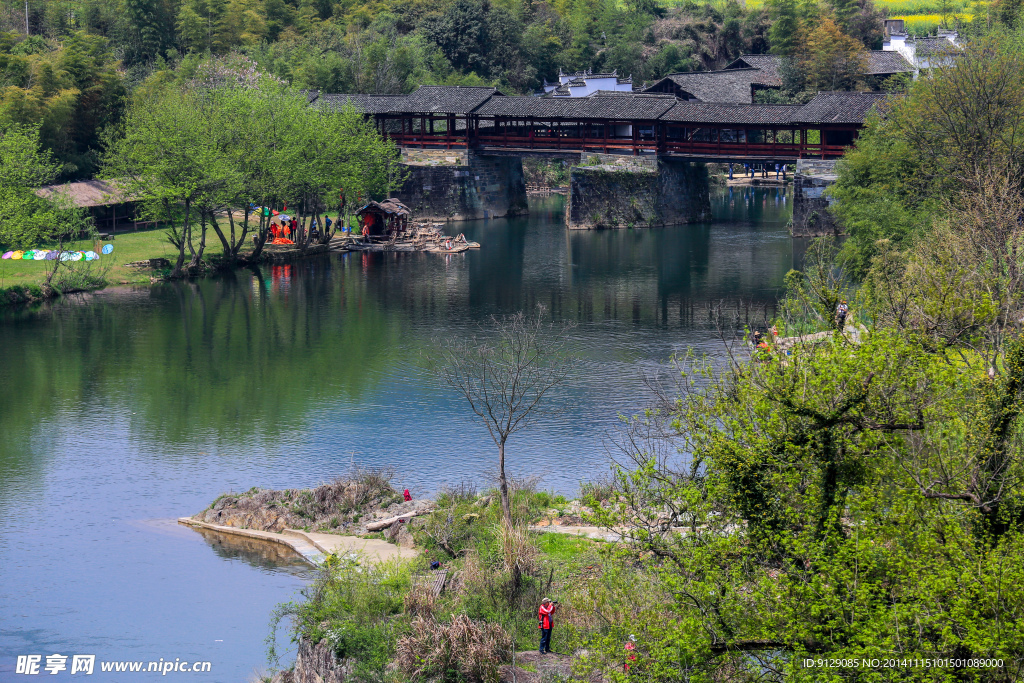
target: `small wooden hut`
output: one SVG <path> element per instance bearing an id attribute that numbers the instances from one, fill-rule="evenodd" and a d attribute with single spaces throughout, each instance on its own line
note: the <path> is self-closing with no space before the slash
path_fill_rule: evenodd
<path id="1" fill-rule="evenodd" d="M 384 236 L 395 237 L 407 231 L 411 212 L 409 208 L 396 198 L 390 198 L 380 202 L 371 201 L 355 212 L 361 228 L 365 228 L 369 236 Z"/>

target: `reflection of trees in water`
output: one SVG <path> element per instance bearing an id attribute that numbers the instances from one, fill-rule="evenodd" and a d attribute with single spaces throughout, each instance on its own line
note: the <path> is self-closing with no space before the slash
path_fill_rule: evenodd
<path id="1" fill-rule="evenodd" d="M 57 430 L 73 426 L 52 417 L 60 410 L 95 409 L 99 415 L 110 415 L 102 429 L 139 432 L 145 442 L 163 445 L 197 443 L 232 446 L 242 443 L 278 442 L 286 432 L 308 430 L 327 405 L 340 394 L 356 398 L 369 389 L 391 357 L 400 322 L 385 317 L 356 275 L 332 277 L 333 258 L 311 259 L 293 272 L 288 286 L 269 269 L 232 271 L 216 278 L 163 284 L 144 291 L 115 290 L 82 300 L 68 299 L 37 312 L 8 317 L 4 324 L 4 362 L 0 364 L 0 385 L 19 389 L 0 394 L 0 475 L 32 475 L 39 471 L 39 458 L 54 451 L 56 440 L 69 436 Z M 88 434 L 89 439 L 123 438 L 101 432 Z"/>
<path id="2" fill-rule="evenodd" d="M 254 567 L 267 570 L 280 571 L 303 578 L 311 578 L 315 571 L 310 565 L 289 548 L 281 544 L 199 528 L 193 528 L 196 532 L 200 533 L 218 556 L 225 559 L 242 561 Z"/>
<path id="3" fill-rule="evenodd" d="M 724 302 L 726 309 L 773 301 L 792 262 L 792 245 L 777 228 L 694 225 L 663 229 L 567 232 L 561 218 L 561 196 L 543 202 L 530 217 L 465 224 L 466 235 L 483 243 L 482 250 L 448 256 L 422 253 L 345 254 L 311 258 L 285 265 L 234 271 L 199 281 L 166 283 L 147 290 L 114 290 L 86 298 L 84 305 L 70 298 L 33 314 L 2 313 L 4 357 L 0 367 L 0 475 L 36 474 L 42 454 L 52 453 L 66 423 L 52 418 L 61 409 L 91 408 L 110 417 L 108 429 L 129 429 L 166 459 L 171 446 L 199 443 L 237 452 L 239 444 L 281 444 L 289 434 L 310 432 L 340 395 L 356 406 L 395 363 L 420 364 L 436 336 L 468 334 L 489 314 L 531 309 L 541 303 L 556 317 L 584 323 L 620 320 L 642 328 L 707 327 L 708 303 Z"/>

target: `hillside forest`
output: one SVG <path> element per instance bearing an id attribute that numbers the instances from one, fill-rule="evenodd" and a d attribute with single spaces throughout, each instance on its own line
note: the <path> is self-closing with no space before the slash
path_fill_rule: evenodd
<path id="1" fill-rule="evenodd" d="M 132 96 L 152 97 L 155 89 L 191 78 L 207 56 L 240 53 L 272 75 L 297 88 L 356 93 L 403 93 L 421 84 L 494 85 L 509 94 L 533 92 L 563 71 L 615 72 L 639 84 L 675 72 L 721 68 L 740 54 L 774 52 L 782 54 L 881 47 L 883 17 L 900 9 L 868 0 L 772 0 L 764 4 L 727 2 L 667 4 L 653 0 L 375 0 L 1 0 L 0 11 L 0 129 L 15 124 L 39 127 L 41 143 L 59 165 L 56 182 L 91 178 L 98 171 L 104 137 L 122 120 Z M 986 11 L 986 21 L 965 21 L 971 16 L 949 10 L 940 23 L 975 32 L 988 30 L 996 22 L 1015 24 L 1019 0 L 1000 0 Z"/>

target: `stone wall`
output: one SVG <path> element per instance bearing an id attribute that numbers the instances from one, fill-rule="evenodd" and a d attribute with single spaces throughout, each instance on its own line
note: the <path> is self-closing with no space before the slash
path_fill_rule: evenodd
<path id="1" fill-rule="evenodd" d="M 571 229 L 653 227 L 704 221 L 710 219 L 710 191 L 706 166 L 702 164 L 650 157 L 625 157 L 586 154 L 584 164 L 594 157 L 602 163 L 577 167 L 572 170 L 569 197 L 566 208 L 566 224 Z"/>
<path id="2" fill-rule="evenodd" d="M 407 165 L 428 166 L 467 166 L 469 154 L 466 149 L 444 150 L 402 148 L 402 163 Z"/>
<path id="3" fill-rule="evenodd" d="M 835 173 L 835 161 L 809 160 L 800 159 L 797 163 L 797 169 L 794 179 L 794 206 L 791 232 L 794 237 L 809 237 L 838 234 L 839 229 L 829 209 L 832 199 L 825 194 L 825 190 L 834 183 L 837 177 Z"/>
<path id="4" fill-rule="evenodd" d="M 410 174 L 396 196 L 412 209 L 414 220 L 455 221 L 518 215 L 527 213 L 526 188 L 521 159 L 516 157 L 483 156 L 461 150 L 403 150 L 403 162 Z"/>
<path id="5" fill-rule="evenodd" d="M 345 683 L 348 679 L 352 672 L 354 660 L 339 661 L 335 656 L 333 650 L 328 644 L 326 640 L 314 645 L 304 639 L 299 639 L 295 665 L 291 671 L 279 672 L 272 678 L 272 683 Z"/>

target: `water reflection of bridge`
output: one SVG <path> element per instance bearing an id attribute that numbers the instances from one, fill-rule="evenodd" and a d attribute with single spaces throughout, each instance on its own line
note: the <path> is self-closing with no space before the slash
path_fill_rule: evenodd
<path id="1" fill-rule="evenodd" d="M 794 161 L 799 158 L 837 158 L 853 143 L 870 110 L 886 98 L 882 93 L 823 92 L 805 105 L 742 104 L 684 101 L 670 94 L 600 92 L 584 98 L 547 98 L 505 95 L 491 87 L 422 86 L 409 95 L 312 95 L 313 102 L 335 109 L 351 105 L 373 120 L 379 131 L 403 147 L 433 149 L 472 149 L 485 154 L 532 155 L 574 155 L 586 152 L 644 154 L 708 161 Z"/>

